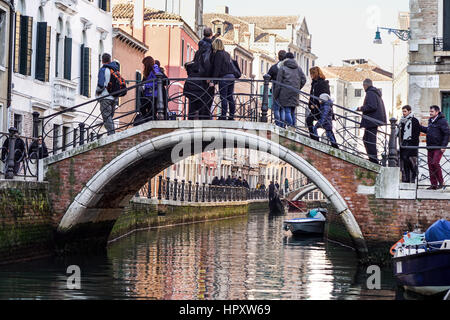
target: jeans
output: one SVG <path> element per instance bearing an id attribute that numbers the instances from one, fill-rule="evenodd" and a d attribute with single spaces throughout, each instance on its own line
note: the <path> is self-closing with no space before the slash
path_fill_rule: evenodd
<path id="1" fill-rule="evenodd" d="M 365 131 L 363 138 L 364 143 L 367 154 L 369 157 L 369 161 L 374 163 L 379 164 L 378 158 L 377 145 L 377 137 L 378 127 L 375 127 L 371 128 L 366 128 Z"/>
<path id="2" fill-rule="evenodd" d="M 115 129 L 113 119 L 115 110 L 116 100 L 104 99 L 100 101 L 100 109 L 104 124 L 105 127 L 108 135 L 111 135 L 115 133 Z"/>
<path id="3" fill-rule="evenodd" d="M 440 162 L 442 158 L 444 153 L 439 149 L 435 149 L 437 150 L 429 150 L 428 153 L 428 164 L 431 184 L 435 187 L 444 185 L 444 182 L 442 173 L 442 169 L 440 165 Z"/>
<path id="4" fill-rule="evenodd" d="M 226 120 L 226 116 L 228 111 L 229 106 L 229 120 L 233 120 L 235 113 L 235 103 L 233 97 L 234 90 L 234 86 L 235 82 L 230 80 L 224 81 L 226 80 L 219 80 L 219 89 L 221 101 L 222 108 L 221 113 L 220 120 Z M 234 75 L 228 74 L 223 77 L 225 79 L 235 79 Z"/>
<path id="5" fill-rule="evenodd" d="M 339 149 L 339 147 L 337 143 L 337 141 L 333 132 L 332 129 L 326 129 L 326 134 L 327 138 L 330 142 L 333 148 Z M 312 129 L 314 136 L 318 138 L 317 139 L 313 139 L 319 141 L 319 137 L 317 127 L 313 125 Z"/>
<path id="6" fill-rule="evenodd" d="M 286 124 L 286 125 L 290 126 L 294 126 L 295 124 L 295 107 L 284 107 L 284 110 L 285 118 L 283 119 Z"/>
<path id="7" fill-rule="evenodd" d="M 277 101 L 273 101 L 273 103 L 272 108 L 275 120 L 275 124 L 280 127 L 284 128 L 285 126 L 284 121 L 285 117 L 285 113 L 284 108 L 281 108 Z"/>

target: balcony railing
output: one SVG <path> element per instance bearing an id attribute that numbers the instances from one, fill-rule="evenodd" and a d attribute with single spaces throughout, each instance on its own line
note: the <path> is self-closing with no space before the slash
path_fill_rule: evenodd
<path id="1" fill-rule="evenodd" d="M 444 48 L 444 39 L 442 38 L 433 38 L 433 48 L 434 52 L 445 51 Z"/>

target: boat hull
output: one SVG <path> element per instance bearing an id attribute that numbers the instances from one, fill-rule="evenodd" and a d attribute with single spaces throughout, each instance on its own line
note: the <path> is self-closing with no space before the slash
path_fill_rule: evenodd
<path id="1" fill-rule="evenodd" d="M 450 290 L 450 250 L 437 250 L 431 252 L 421 253 L 413 255 L 408 255 L 403 257 L 393 258 L 394 266 L 394 273 L 400 285 L 406 289 L 423 295 L 433 295 L 445 292 Z"/>
<path id="2" fill-rule="evenodd" d="M 304 235 L 317 235 L 322 234 L 324 233 L 325 225 L 325 221 L 301 221 L 303 222 L 297 221 L 299 222 L 285 222 L 287 229 L 291 231 L 293 235 L 303 236 Z"/>

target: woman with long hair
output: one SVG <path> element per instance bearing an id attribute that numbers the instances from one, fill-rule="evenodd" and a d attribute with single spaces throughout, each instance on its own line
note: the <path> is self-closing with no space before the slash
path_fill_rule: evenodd
<path id="1" fill-rule="evenodd" d="M 215 39 L 212 44 L 213 54 L 213 71 L 212 78 L 219 78 L 224 79 L 218 81 L 221 103 L 222 108 L 221 113 L 219 120 L 227 120 L 228 107 L 229 109 L 229 113 L 228 120 L 234 120 L 236 106 L 234 100 L 233 96 L 234 92 L 234 86 L 235 82 L 232 80 L 236 79 L 234 75 L 234 69 L 232 65 L 231 57 L 229 53 L 225 51 L 223 42 L 219 39 Z"/>
<path id="2" fill-rule="evenodd" d="M 161 73 L 159 66 L 155 62 L 155 60 L 150 56 L 146 56 L 142 61 L 144 66 L 143 77 L 144 82 L 148 82 L 144 86 L 144 91 L 140 111 L 144 122 L 152 119 L 155 120 L 156 118 L 155 110 L 154 106 L 156 106 L 157 92 L 156 74 Z"/>
<path id="3" fill-rule="evenodd" d="M 309 104 L 308 104 L 310 112 L 306 119 L 306 123 L 312 139 L 319 141 L 319 137 L 314 134 L 314 121 L 319 121 L 321 117 L 320 110 L 321 103 L 319 99 L 320 95 L 325 94 L 330 95 L 330 88 L 329 83 L 320 67 L 315 66 L 310 69 L 310 75 L 312 80 Z"/>

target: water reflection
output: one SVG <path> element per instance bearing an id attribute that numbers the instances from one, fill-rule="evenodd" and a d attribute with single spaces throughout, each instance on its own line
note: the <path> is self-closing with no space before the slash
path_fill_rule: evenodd
<path id="1" fill-rule="evenodd" d="M 106 256 L 96 257 L 73 257 L 69 259 L 47 259 L 36 262 L 0 267 L 0 298 L 93 299 L 115 298 L 122 299 L 220 299 L 227 300 L 274 299 L 394 299 L 393 280 L 389 269 L 383 276 L 383 290 L 377 292 L 365 290 L 366 275 L 363 270 L 358 270 L 356 255 L 352 250 L 327 242 L 320 238 L 310 239 L 294 238 L 282 229 L 283 222 L 287 217 L 271 217 L 262 213 L 240 218 L 139 232 L 110 245 Z M 82 289 L 78 291 L 66 290 L 66 267 L 72 264 L 80 265 L 82 272 Z"/>

